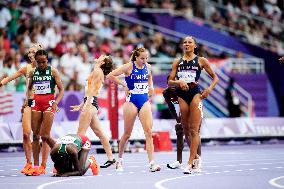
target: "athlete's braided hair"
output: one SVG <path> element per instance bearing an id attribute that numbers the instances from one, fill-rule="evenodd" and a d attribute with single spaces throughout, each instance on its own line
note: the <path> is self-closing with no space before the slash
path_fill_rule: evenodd
<path id="1" fill-rule="evenodd" d="M 47 60 L 48 58 L 48 54 L 45 50 L 42 49 L 38 50 L 35 54 L 35 58 L 40 55 L 42 55 L 46 56 Z"/>
<path id="2" fill-rule="evenodd" d="M 136 56 L 137 58 L 140 54 L 140 53 L 148 51 L 147 50 L 147 49 L 143 47 L 137 47 L 139 48 L 135 48 L 132 52 L 130 57 L 130 61 L 135 61 L 136 60 Z"/>
<path id="3" fill-rule="evenodd" d="M 107 75 L 113 70 L 114 66 L 112 58 L 109 56 L 108 56 L 102 61 L 106 62 L 102 65 L 101 64 L 101 68 L 103 71 L 104 75 Z"/>

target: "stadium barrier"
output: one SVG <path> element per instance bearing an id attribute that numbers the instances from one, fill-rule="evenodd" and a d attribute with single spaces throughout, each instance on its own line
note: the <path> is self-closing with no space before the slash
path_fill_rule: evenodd
<path id="1" fill-rule="evenodd" d="M 208 140 L 218 140 L 242 138 L 243 140 L 255 138 L 284 138 L 284 118 L 272 117 L 274 118 L 208 118 L 204 119 L 201 129 L 201 138 Z M 0 144 L 5 144 L 22 143 L 22 131 L 21 122 L 5 122 L 1 121 L 0 124 Z M 78 121 L 65 121 L 61 122 L 54 122 L 51 133 L 52 137 L 57 138 L 65 135 L 69 133 L 76 133 L 78 125 Z M 175 128 L 175 120 L 161 119 L 154 119 L 153 124 L 153 132 L 169 132 L 171 139 L 176 139 Z M 130 140 L 143 140 L 145 139 L 143 130 L 138 119 L 135 122 L 134 128 Z M 110 139 L 111 137 L 110 122 L 107 120 L 102 120 L 101 122 L 103 130 Z M 99 141 L 98 137 L 95 136 L 91 129 L 88 129 L 87 134 L 91 141 Z M 118 128 L 119 130 L 119 139 L 123 132 L 123 120 L 120 120 Z"/>

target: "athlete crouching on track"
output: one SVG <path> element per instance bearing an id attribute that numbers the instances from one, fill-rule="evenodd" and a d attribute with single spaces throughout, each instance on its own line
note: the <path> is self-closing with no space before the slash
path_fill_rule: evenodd
<path id="1" fill-rule="evenodd" d="M 55 142 L 52 138 L 50 145 L 51 150 L 50 154 L 51 158 L 54 163 L 54 176 L 60 177 L 75 176 L 81 176 L 85 174 L 89 168 L 92 170 L 93 175 L 98 175 L 99 168 L 95 159 L 93 155 L 87 160 L 88 155 L 91 148 L 91 143 L 87 136 L 83 135 L 69 134 L 60 138 Z"/>
<path id="2" fill-rule="evenodd" d="M 113 60 L 108 56 L 102 55 L 97 59 L 95 61 L 95 66 L 93 70 L 87 78 L 85 89 L 85 97 L 83 102 L 79 105 L 71 106 L 71 111 L 80 111 L 79 123 L 79 127 L 77 133 L 81 135 L 85 135 L 88 128 L 91 127 L 91 128 L 95 134 L 100 140 L 107 155 L 108 159 L 100 168 L 106 168 L 110 166 L 115 163 L 115 159 L 113 157 L 111 147 L 108 139 L 101 127 L 99 119 L 97 113 L 98 115 L 99 105 L 98 107 L 97 97 L 102 87 L 104 82 L 105 76 L 111 72 L 113 68 Z"/>

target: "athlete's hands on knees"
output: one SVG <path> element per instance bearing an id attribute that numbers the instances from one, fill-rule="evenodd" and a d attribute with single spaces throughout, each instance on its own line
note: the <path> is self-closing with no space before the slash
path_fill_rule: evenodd
<path id="1" fill-rule="evenodd" d="M 280 64 L 284 65 L 284 56 L 280 58 L 279 61 Z"/>
<path id="2" fill-rule="evenodd" d="M 201 92 L 201 99 L 203 99 L 207 98 L 210 92 L 210 90 L 208 88 L 206 89 L 205 90 Z"/>
<path id="3" fill-rule="evenodd" d="M 185 91 L 189 90 L 189 88 L 186 82 L 182 80 L 179 80 L 179 85 L 182 90 L 187 90 Z"/>
<path id="4" fill-rule="evenodd" d="M 83 108 L 82 107 L 81 105 L 73 105 L 75 106 L 70 106 L 71 110 L 69 111 L 74 112 L 79 111 Z"/>

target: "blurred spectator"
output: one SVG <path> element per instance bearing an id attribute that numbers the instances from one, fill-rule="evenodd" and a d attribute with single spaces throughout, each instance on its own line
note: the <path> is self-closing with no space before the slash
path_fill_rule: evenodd
<path id="1" fill-rule="evenodd" d="M 3 29 L 6 28 L 6 27 L 8 23 L 12 18 L 9 10 L 1 4 L 0 5 L 0 29 L 3 28 Z"/>
<path id="2" fill-rule="evenodd" d="M 15 64 L 15 60 L 13 54 L 12 56 L 8 56 L 4 61 L 3 68 L 3 74 L 1 80 L 6 77 L 11 75 L 16 72 Z M 8 83 L 4 86 L 4 90 L 8 92 L 15 92 L 16 90 L 16 81 L 14 80 Z"/>
<path id="3" fill-rule="evenodd" d="M 240 105 L 240 101 L 236 90 L 234 85 L 235 81 L 234 78 L 230 78 L 228 87 L 226 89 L 225 95 L 227 102 L 227 106 L 229 113 L 229 117 L 240 117 L 241 115 Z"/>

